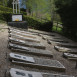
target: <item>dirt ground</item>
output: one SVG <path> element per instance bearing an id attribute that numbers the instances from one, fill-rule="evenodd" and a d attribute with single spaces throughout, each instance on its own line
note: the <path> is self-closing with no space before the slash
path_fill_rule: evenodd
<path id="1" fill-rule="evenodd" d="M 7 48 L 8 42 L 8 28 L 7 30 L 8 27 L 4 25 L 2 26 L 0 26 L 0 77 L 9 77 L 9 69 L 12 68 L 16 68 L 29 71 L 43 72 L 48 73 L 59 74 L 68 75 L 72 75 L 76 77 L 77 77 L 77 69 L 75 69 L 76 63 L 77 62 L 68 60 L 67 59 L 62 57 L 63 53 L 61 52 L 59 52 L 55 50 L 53 45 L 48 44 L 46 40 L 44 40 L 39 36 L 37 36 L 46 47 L 46 49 L 51 51 L 53 54 L 53 58 L 41 56 L 39 57 L 42 58 L 47 59 L 45 58 L 49 59 L 48 58 L 51 60 L 57 60 L 61 62 L 66 68 L 66 71 L 64 72 L 59 72 L 50 70 L 46 70 L 38 69 L 28 67 L 24 66 L 26 67 L 17 65 L 11 63 L 9 59 L 9 53 L 13 52 L 11 50 Z M 38 57 L 38 56 L 26 54 L 22 54 L 24 55 L 27 55 L 35 57 L 39 58 Z M 75 50 L 77 50 L 76 48 Z M 19 53 L 21 54 L 23 53 Z"/>

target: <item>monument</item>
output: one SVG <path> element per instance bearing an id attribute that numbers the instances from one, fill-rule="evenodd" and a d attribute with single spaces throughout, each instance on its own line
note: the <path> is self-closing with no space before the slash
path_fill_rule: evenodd
<path id="1" fill-rule="evenodd" d="M 13 0 L 12 5 L 13 3 L 13 13 L 11 17 L 11 22 L 8 22 L 8 25 L 14 27 L 27 29 L 28 28 L 27 23 L 26 21 L 23 21 L 23 14 L 20 13 L 20 1 L 18 0 Z"/>

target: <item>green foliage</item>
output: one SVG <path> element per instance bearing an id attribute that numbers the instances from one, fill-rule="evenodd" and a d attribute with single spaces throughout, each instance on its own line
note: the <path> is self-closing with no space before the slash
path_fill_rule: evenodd
<path id="1" fill-rule="evenodd" d="M 52 31 L 52 22 L 51 21 L 45 22 L 43 23 L 32 17 L 26 16 L 24 14 L 24 19 L 28 22 L 28 26 L 31 28 L 36 29 L 47 31 Z"/>
<path id="2" fill-rule="evenodd" d="M 74 39 L 77 39 L 77 0 L 55 0 L 56 8 L 57 6 L 57 11 L 59 14 L 61 18 L 63 25 L 63 30 L 66 35 L 69 36 Z"/>

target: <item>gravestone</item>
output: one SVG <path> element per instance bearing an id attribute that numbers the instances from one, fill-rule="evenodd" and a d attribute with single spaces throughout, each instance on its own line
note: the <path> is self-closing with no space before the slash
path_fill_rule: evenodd
<path id="1" fill-rule="evenodd" d="M 12 48 L 11 50 L 15 52 L 18 52 L 31 54 L 39 56 L 52 57 L 53 57 L 53 53 L 51 51 L 39 49 L 33 48 L 28 47 L 29 51 L 24 50 L 16 48 Z"/>
<path id="2" fill-rule="evenodd" d="M 12 42 L 10 43 L 9 44 L 9 47 L 17 47 L 18 48 L 27 46 L 25 47 L 28 47 L 40 49 L 44 49 L 45 51 L 46 47 L 42 44 L 40 43 L 30 42 L 21 40 L 13 38 L 14 39 L 9 39 L 9 42 Z M 19 46 L 20 46 L 21 47 L 19 47 Z M 24 48 L 22 48 L 22 49 L 23 49 Z"/>
<path id="3" fill-rule="evenodd" d="M 54 46 L 54 50 L 55 49 L 61 52 L 70 52 L 71 50 L 71 49 L 63 47 L 58 46 Z"/>
<path id="4" fill-rule="evenodd" d="M 22 36 L 31 38 L 36 39 L 36 36 L 31 34 L 27 32 L 24 33 L 17 31 L 12 30 L 11 33 L 12 34 L 17 34 Z M 9 34 L 10 34 L 10 33 L 9 32 Z"/>
<path id="5" fill-rule="evenodd" d="M 51 73 L 46 73 L 38 72 L 30 71 L 22 70 L 14 68 L 11 68 L 10 71 L 10 76 L 13 77 L 75 77 L 73 76 L 64 75 L 56 74 L 51 74 L 53 73 L 49 74 Z"/>
<path id="6" fill-rule="evenodd" d="M 30 62 L 34 63 L 35 62 L 33 58 L 31 57 L 21 55 L 12 53 L 10 53 L 10 57 L 11 59 L 18 60 L 26 62 Z"/>
<path id="7" fill-rule="evenodd" d="M 13 6 L 13 13 L 11 17 L 12 19 L 11 20 L 13 21 L 9 22 L 8 21 L 8 25 L 14 27 L 20 28 L 24 28 L 27 29 L 28 28 L 27 23 L 26 21 L 23 21 L 23 14 L 20 14 L 20 4 L 19 0 L 13 0 L 13 4 L 12 2 Z M 16 13 L 15 14 L 15 9 L 16 9 Z M 18 12 L 19 9 L 19 14 Z M 16 8 L 15 7 L 16 5 Z"/>
<path id="8" fill-rule="evenodd" d="M 73 60 L 76 59 L 77 59 L 77 54 L 67 53 L 63 53 L 63 56 L 67 58 L 72 60 L 73 58 Z"/>
<path id="9" fill-rule="evenodd" d="M 14 57 L 11 57 L 12 63 L 24 66 L 32 67 L 42 69 L 48 69 L 49 70 L 50 69 L 56 71 L 65 71 L 65 68 L 59 61 L 55 60 L 45 59 L 33 57 L 34 61 L 32 64 L 32 62 L 24 61 L 26 62 L 22 61 L 21 63 L 21 58 L 16 57 L 12 56 Z M 22 54 L 21 56 L 23 56 Z"/>
<path id="10" fill-rule="evenodd" d="M 22 40 L 27 41 L 40 43 L 40 40 L 28 37 L 20 36 L 22 35 L 14 34 L 10 33 L 9 36 Z M 11 39 L 10 37 L 9 39 Z"/>

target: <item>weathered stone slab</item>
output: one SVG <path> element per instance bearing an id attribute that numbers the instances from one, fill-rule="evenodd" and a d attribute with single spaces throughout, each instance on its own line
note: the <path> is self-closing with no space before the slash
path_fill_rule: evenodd
<path id="1" fill-rule="evenodd" d="M 44 56 L 49 57 L 53 57 L 53 55 L 51 51 L 39 49 L 33 48 L 28 47 L 29 51 L 16 48 L 13 48 L 10 50 L 18 52 L 31 54 L 39 56 Z"/>
<path id="2" fill-rule="evenodd" d="M 53 44 L 51 45 L 58 44 L 61 42 L 56 42 L 49 40 L 47 40 L 48 44 Z"/>
<path id="3" fill-rule="evenodd" d="M 34 38 L 35 40 L 36 36 L 35 35 L 29 34 L 25 32 L 26 33 L 22 33 L 17 31 L 12 30 L 14 31 L 11 31 L 11 34 L 17 34 L 25 37 Z"/>
<path id="4" fill-rule="evenodd" d="M 26 71 L 13 68 L 11 68 L 10 71 L 10 76 L 13 77 L 43 77 L 41 73 L 39 72 Z"/>
<path id="5" fill-rule="evenodd" d="M 33 58 L 33 57 L 24 56 L 22 55 L 11 53 L 10 53 L 9 57 L 10 55 L 10 59 L 22 61 L 26 62 L 30 62 L 34 63 L 35 62 Z"/>
<path id="6" fill-rule="evenodd" d="M 77 59 L 77 55 L 75 54 L 67 53 L 63 53 L 63 56 L 69 59 Z"/>
<path id="7" fill-rule="evenodd" d="M 54 74 L 46 73 L 36 72 L 23 70 L 12 68 L 10 70 L 10 76 L 13 77 L 75 77 L 73 76 L 64 75 Z"/>
<path id="8" fill-rule="evenodd" d="M 14 60 L 17 59 L 16 57 L 14 58 L 10 58 L 12 59 L 12 63 L 19 64 L 17 65 L 22 65 L 30 67 L 38 68 L 41 69 L 39 68 L 44 69 L 48 69 L 49 71 L 49 69 L 57 71 L 65 71 L 65 67 L 59 62 L 60 61 L 47 59 L 37 58 L 33 57 L 33 58 L 35 62 L 34 63 L 19 61 L 21 60 Z"/>
<path id="9" fill-rule="evenodd" d="M 9 47 L 14 48 L 20 48 L 18 49 L 22 48 L 22 49 L 26 48 L 27 50 L 27 47 L 35 48 L 40 49 L 46 49 L 46 47 L 45 46 L 41 44 L 37 44 L 29 42 L 25 42 L 20 40 L 16 40 L 15 42 L 15 40 L 11 40 L 11 43 L 9 43 Z"/>
<path id="10" fill-rule="evenodd" d="M 9 36 L 19 39 L 26 41 L 28 41 L 40 43 L 40 40 L 32 38 L 26 37 L 19 35 L 10 33 Z"/>
<path id="11" fill-rule="evenodd" d="M 58 46 L 54 46 L 54 50 L 55 49 L 61 52 L 70 52 L 71 50 L 71 49 L 63 47 Z"/>
<path id="12" fill-rule="evenodd" d="M 56 45 L 60 46 L 70 48 L 77 48 L 77 45 L 76 45 L 69 43 L 59 43 Z"/>
<path id="13" fill-rule="evenodd" d="M 25 33 L 29 34 L 38 35 L 37 33 L 33 33 L 26 30 L 25 31 L 13 28 L 9 28 L 9 33 L 13 32 L 11 31 L 21 32 L 19 33 L 24 33 L 25 35 Z"/>
<path id="14" fill-rule="evenodd" d="M 27 31 L 23 33 L 24 32 L 14 30 L 10 30 L 12 34 L 16 34 L 21 35 L 25 37 L 26 37 L 34 38 L 35 40 L 36 36 L 28 32 Z"/>
<path id="15" fill-rule="evenodd" d="M 59 42 L 68 43 L 70 42 L 64 40 L 58 39 L 52 39 L 51 41 Z"/>

